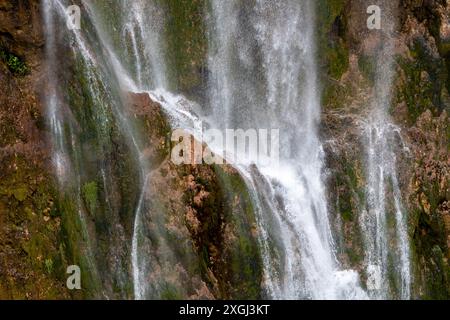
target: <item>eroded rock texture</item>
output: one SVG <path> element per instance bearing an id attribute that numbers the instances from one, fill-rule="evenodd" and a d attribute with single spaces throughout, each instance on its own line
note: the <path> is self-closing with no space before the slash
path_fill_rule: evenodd
<path id="1" fill-rule="evenodd" d="M 30 299 L 65 298 L 69 296 L 65 288 L 64 271 L 64 256 L 60 254 L 60 235 L 61 223 L 56 204 L 57 191 L 52 177 L 50 149 L 46 139 L 43 116 L 45 112 L 45 106 L 41 103 L 39 85 L 42 80 L 44 40 L 39 3 L 35 1 L 0 1 L 0 193 L 0 299 Z"/>
<path id="2" fill-rule="evenodd" d="M 405 205 L 410 217 L 408 225 L 413 254 L 413 298 L 448 298 L 450 293 L 448 240 L 449 158 L 450 141 L 448 116 L 450 105 L 448 97 L 449 88 L 448 73 L 449 60 L 448 43 L 449 5 L 447 1 L 399 1 L 393 12 L 396 23 L 393 48 L 395 77 L 392 90 L 393 100 L 389 113 L 393 123 L 399 126 L 399 135 L 391 141 L 396 149 L 399 183 Z M 331 15 L 326 41 L 328 45 L 324 58 L 323 71 L 324 92 L 323 99 L 323 125 L 322 130 L 327 154 L 328 182 L 331 209 L 338 233 L 337 237 L 342 243 L 342 259 L 350 266 L 360 268 L 363 258 L 361 249 L 362 241 L 361 229 L 358 225 L 358 218 L 365 202 L 366 195 L 364 188 L 367 182 L 364 174 L 366 166 L 363 132 L 364 124 L 374 96 L 373 85 L 376 74 L 374 55 L 384 40 L 382 34 L 368 30 L 365 26 L 367 16 L 362 14 L 370 3 L 362 1 L 322 1 L 328 4 L 328 9 L 318 13 Z"/>
<path id="3" fill-rule="evenodd" d="M 112 124 L 109 132 L 111 140 L 102 156 L 97 155 L 90 129 L 95 121 L 92 103 L 88 98 L 88 84 L 81 63 L 74 58 L 55 62 L 67 69 L 70 76 L 61 80 L 69 89 L 66 108 L 73 111 L 75 125 L 83 139 L 81 155 L 90 166 L 102 161 L 110 164 L 111 211 L 105 208 L 105 192 L 96 170 L 92 169 L 82 179 L 81 205 L 89 217 L 89 235 L 92 241 L 99 274 L 82 278 L 92 282 L 79 293 L 66 290 L 66 267 L 83 259 L 78 243 L 82 237 L 72 200 L 62 195 L 55 181 L 47 126 L 44 120 L 46 81 L 43 73 L 45 40 L 39 0 L 0 0 L 0 299 L 91 298 L 133 298 L 131 279 L 130 252 L 134 210 L 137 200 L 137 174 L 130 156 L 129 147 Z M 185 165 L 175 167 L 169 160 L 171 128 L 160 106 L 144 93 L 125 93 L 122 98 L 126 114 L 132 119 L 143 141 L 143 157 L 149 166 L 147 189 L 145 193 L 145 254 L 162 257 L 173 265 L 155 264 L 146 276 L 149 281 L 165 276 L 164 286 L 158 288 L 161 298 L 261 298 L 262 266 L 257 244 L 257 230 L 251 200 L 242 177 L 230 166 Z M 431 298 L 448 299 L 450 294 L 449 260 L 450 256 L 449 150 L 450 74 L 450 4 L 444 0 L 400 0 L 394 14 L 399 26 L 395 38 L 393 105 L 389 113 L 400 129 L 393 143 L 400 152 L 397 160 L 399 181 L 405 207 L 410 214 L 409 229 L 413 253 L 413 298 Z M 319 0 L 317 6 L 319 23 L 317 29 L 319 64 L 321 75 L 323 109 L 321 131 L 325 147 L 330 209 L 337 241 L 342 249 L 338 254 L 345 267 L 362 270 L 363 248 L 359 217 L 366 201 L 364 143 L 361 130 L 373 95 L 374 69 L 373 54 L 384 40 L 382 36 L 365 28 L 367 2 L 356 0 Z M 169 40 L 173 48 L 171 60 L 177 87 L 188 95 L 201 98 L 202 85 L 207 74 L 205 56 L 206 43 L 202 15 L 205 4 L 201 1 L 182 1 L 182 7 L 162 0 L 179 24 L 173 24 Z M 120 267 L 124 274 L 111 276 Z"/>

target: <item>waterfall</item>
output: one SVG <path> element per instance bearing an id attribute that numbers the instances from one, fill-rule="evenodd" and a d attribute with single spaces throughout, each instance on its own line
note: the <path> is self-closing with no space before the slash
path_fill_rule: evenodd
<path id="1" fill-rule="evenodd" d="M 47 41 L 47 59 L 58 62 L 57 44 L 70 49 L 75 71 L 80 72 L 83 94 L 67 92 L 57 86 L 61 78 L 71 84 L 54 64 L 49 66 L 48 118 L 53 139 L 55 168 L 62 187 L 70 184 L 81 224 L 87 260 L 98 286 L 106 289 L 102 296 L 113 299 L 112 287 L 118 287 L 118 296 L 139 299 L 158 299 L 166 286 L 182 282 L 176 268 L 179 258 L 174 252 L 177 245 L 167 237 L 161 212 L 151 206 L 149 191 L 153 184 L 150 167 L 143 155 L 143 141 L 125 111 L 124 92 L 148 92 L 152 99 L 160 103 L 174 128 L 183 128 L 199 136 L 202 122 L 214 129 L 280 129 L 280 162 L 259 163 L 256 157 L 235 166 L 244 178 L 256 211 L 259 243 L 264 269 L 263 297 L 271 299 L 356 299 L 397 297 L 410 298 L 410 259 L 407 224 L 395 167 L 396 158 L 392 143 L 399 134 L 387 115 L 393 76 L 392 46 L 386 45 L 378 57 L 378 78 L 372 110 L 364 128 L 367 150 L 367 205 L 359 220 L 364 235 L 365 271 L 368 277 L 368 291 L 361 285 L 358 271 L 344 268 L 339 260 L 330 222 L 324 174 L 324 153 L 318 133 L 321 115 L 315 31 L 315 0 L 251 1 L 229 0 L 210 0 L 205 20 L 208 46 L 207 63 L 209 69 L 205 102 L 192 102 L 178 92 L 169 92 L 165 13 L 158 1 L 133 0 L 109 1 L 79 1 L 83 6 L 83 30 L 58 30 L 55 19 L 64 23 L 67 0 L 44 0 Z M 123 157 L 131 160 L 126 169 L 132 178 L 127 181 L 131 197 L 114 183 L 122 177 L 115 169 L 116 161 L 112 145 L 118 142 L 123 150 Z M 99 181 L 101 200 L 107 204 L 106 208 L 88 208 L 83 197 L 83 186 L 90 181 Z M 101 263 L 95 248 L 103 238 L 113 239 L 105 245 L 113 258 Z M 394 233 L 389 223 L 387 196 L 391 192 Z M 89 222 L 89 215 L 103 218 L 101 227 Z M 79 98 L 89 106 L 79 107 L 73 101 Z M 390 271 L 398 283 L 390 285 Z M 117 203 L 114 196 L 120 194 L 124 203 Z M 389 253 L 393 240 L 397 251 Z M 93 238 L 94 229 L 101 236 Z M 96 123 L 82 122 L 92 118 Z"/>
<path id="2" fill-rule="evenodd" d="M 163 11 L 152 2 L 146 1 L 122 1 L 118 4 L 120 9 L 120 14 L 112 8 L 104 8 L 97 3 L 83 2 L 103 39 L 105 39 L 103 45 L 108 48 L 108 53 L 114 63 L 114 71 L 117 77 L 121 79 L 123 90 L 138 92 L 167 87 L 165 62 L 163 56 L 162 29 L 164 25 Z M 146 200 L 149 183 L 149 170 L 148 165 L 142 157 L 142 151 L 136 142 L 136 149 L 139 155 L 140 173 L 142 181 L 140 185 L 139 200 L 136 204 L 131 247 L 131 261 L 134 299 L 159 298 L 162 289 L 165 285 L 164 278 L 170 275 L 167 266 L 173 264 L 175 259 L 169 245 L 164 238 L 164 234 L 154 230 L 154 237 L 160 239 L 159 252 L 154 252 L 148 247 L 152 245 L 145 237 L 143 227 L 144 220 L 148 218 L 149 209 Z M 111 29 L 107 19 L 111 16 L 115 16 L 116 20 Z M 149 276 L 162 278 L 159 280 L 154 278 L 153 283 L 149 283 Z M 123 38 L 117 38 L 116 34 L 120 34 Z M 109 15 L 104 14 L 110 10 Z M 125 39 L 125 46 L 122 45 Z"/>
<path id="3" fill-rule="evenodd" d="M 101 7 L 105 4 L 85 1 L 84 3 L 102 36 L 100 37 L 105 41 L 104 45 L 109 47 L 108 53 L 113 56 L 114 70 L 118 78 L 122 78 L 124 90 L 138 92 L 166 85 L 165 66 L 163 62 L 160 37 L 162 25 L 158 12 L 158 8 L 154 6 L 152 2 L 144 1 L 121 1 L 115 6 L 109 8 Z M 145 210 L 145 197 L 148 185 L 148 170 L 147 165 L 140 155 L 140 175 L 142 180 L 139 197 L 134 214 L 133 231 L 131 249 L 131 261 L 133 285 L 133 291 L 135 299 L 144 299 L 149 296 L 147 281 L 145 278 L 148 271 L 149 258 L 139 254 L 143 237 L 142 228 L 143 210 Z M 109 20 L 113 15 L 116 18 L 111 25 Z M 135 144 L 139 154 L 142 155 L 142 150 Z M 147 14 L 153 19 L 146 20 Z"/>
<path id="4" fill-rule="evenodd" d="M 83 265 L 101 284 L 93 281 L 92 285 L 102 288 L 115 286 L 122 296 L 128 296 L 128 266 L 127 248 L 120 240 L 126 237 L 126 226 L 121 223 L 124 214 L 129 215 L 133 213 L 139 221 L 139 195 L 145 187 L 146 164 L 141 159 L 140 142 L 131 123 L 123 111 L 122 92 L 128 90 L 136 91 L 137 86 L 125 67 L 119 61 L 120 52 L 113 51 L 113 40 L 109 38 L 100 20 L 90 2 L 83 3 L 87 14 L 82 20 L 83 30 L 71 30 L 57 27 L 66 24 L 66 10 L 68 2 L 56 0 L 45 0 L 44 7 L 49 60 L 52 64 L 49 69 L 51 88 L 54 92 L 49 99 L 49 120 L 54 142 L 57 175 L 71 186 L 76 182 L 66 194 L 71 197 L 75 196 L 77 209 L 82 227 L 82 237 L 78 245 L 87 247 L 86 251 L 87 265 Z M 112 195 L 125 197 L 124 190 L 119 190 L 121 175 L 125 173 L 115 171 L 121 156 L 110 157 L 113 148 L 119 144 L 129 165 L 121 164 L 130 176 L 137 176 L 137 181 L 141 180 L 140 187 L 129 185 L 130 190 L 137 191 L 126 201 L 118 202 Z M 95 198 L 100 194 L 100 200 L 106 205 L 100 207 L 93 203 L 93 208 L 88 209 L 83 198 L 84 189 L 90 179 L 95 187 Z M 108 257 L 99 258 L 96 248 L 101 237 L 108 237 L 108 243 L 102 244 L 109 247 Z M 64 79 L 65 83 L 75 82 L 79 88 L 59 86 L 60 79 Z M 62 56 L 57 50 L 68 50 L 74 55 Z M 94 226 L 89 220 L 87 215 L 95 215 L 97 220 Z M 112 297 L 111 289 L 99 293 L 106 297 Z M 75 69 L 74 73 L 65 72 L 64 67 Z M 69 172 L 70 179 L 63 176 L 60 172 Z M 69 132 L 63 132 L 63 128 L 68 128 Z M 79 77 L 72 80 L 66 80 L 71 77 Z M 138 209 L 129 210 L 132 205 Z M 68 104 L 71 109 L 65 109 Z"/>
<path id="5" fill-rule="evenodd" d="M 259 223 L 262 233 L 260 241 L 266 268 L 266 290 L 269 298 L 283 299 L 340 299 L 365 298 L 365 294 L 359 285 L 356 271 L 341 269 L 335 255 L 336 250 L 330 228 L 324 184 L 322 177 L 323 165 L 323 151 L 318 136 L 320 105 L 318 97 L 314 31 L 314 1 L 255 1 L 254 6 L 247 4 L 242 7 L 239 1 L 227 1 L 225 6 L 222 1 L 213 0 L 209 25 L 210 47 L 209 62 L 211 73 L 210 85 L 212 112 L 218 126 L 230 128 L 280 128 L 281 159 L 279 166 L 274 163 L 256 168 L 240 166 L 241 171 L 250 179 L 249 188 L 253 189 L 254 199 L 257 204 Z"/>
<path id="6" fill-rule="evenodd" d="M 64 129 L 65 121 L 65 111 L 63 105 L 62 92 L 58 91 L 57 61 L 59 61 L 57 51 L 57 41 L 60 39 L 57 34 L 55 29 L 58 23 L 61 23 L 60 16 L 60 11 L 62 7 L 50 0 L 45 0 L 42 4 L 42 8 L 45 25 L 45 31 L 47 35 L 47 40 L 45 48 L 45 53 L 47 61 L 54 62 L 47 65 L 48 83 L 48 93 L 46 96 L 46 102 L 48 107 L 46 116 L 47 116 L 52 137 L 53 153 L 52 159 L 59 185 L 66 195 L 75 194 L 75 210 L 81 226 L 82 238 L 86 239 L 85 244 L 79 244 L 83 249 L 81 250 L 86 256 L 88 266 L 91 268 L 94 278 L 98 278 L 97 267 L 88 234 L 88 228 L 86 222 L 86 214 L 83 209 L 81 197 L 81 185 L 79 169 L 79 159 L 76 154 L 71 160 L 70 154 L 78 147 L 73 126 L 74 124 L 69 118 L 68 122 L 68 132 Z"/>
<path id="7" fill-rule="evenodd" d="M 109 3 L 83 1 L 84 7 L 98 34 L 105 57 L 109 63 L 122 91 L 146 92 L 163 106 L 172 121 L 173 127 L 192 128 L 197 120 L 192 114 L 196 108 L 193 103 L 167 91 L 169 81 L 166 69 L 164 36 L 164 29 L 166 25 L 164 9 L 151 1 L 124 1 Z M 133 287 L 133 296 L 136 300 L 162 298 L 164 292 L 169 292 L 174 288 L 182 292 L 187 290 L 181 287 L 183 275 L 178 268 L 178 258 L 179 245 L 168 238 L 163 210 L 153 208 L 149 199 L 152 195 L 149 190 L 151 186 L 149 162 L 145 159 L 142 143 L 130 124 L 126 133 L 131 138 L 133 146 L 138 158 L 138 167 L 140 179 L 136 202 L 133 212 L 134 216 L 132 229 L 130 262 Z M 183 112 L 182 104 L 190 104 L 190 109 Z M 129 120 L 123 117 L 124 122 L 128 124 Z"/>
<path id="8" fill-rule="evenodd" d="M 394 62 L 394 36 L 396 25 L 395 21 L 397 1 L 380 1 L 383 5 L 384 21 L 379 40 L 381 44 L 375 56 L 376 74 L 374 89 L 374 96 L 364 129 L 364 142 L 366 146 L 367 178 L 366 192 L 367 200 L 367 205 L 360 217 L 360 224 L 363 231 L 365 243 L 365 262 L 367 267 L 368 281 L 368 287 L 371 297 L 385 299 L 392 298 L 409 299 L 411 287 L 410 255 L 406 212 L 404 208 L 396 170 L 396 141 L 400 138 L 399 129 L 391 121 L 388 114 L 392 98 L 392 91 L 395 67 Z M 402 147 L 397 149 L 402 151 Z"/>

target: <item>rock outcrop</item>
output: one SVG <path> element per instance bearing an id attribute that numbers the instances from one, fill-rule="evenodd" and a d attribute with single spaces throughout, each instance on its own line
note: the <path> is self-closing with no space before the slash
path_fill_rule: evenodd
<path id="1" fill-rule="evenodd" d="M 400 130 L 394 146 L 396 150 L 399 182 L 406 209 L 410 216 L 409 227 L 415 269 L 413 273 L 413 297 L 424 299 L 433 298 L 448 299 L 450 294 L 448 239 L 449 163 L 450 143 L 448 114 L 450 110 L 448 73 L 449 67 L 448 39 L 449 11 L 449 1 L 412 1 L 404 0 L 392 9 L 399 24 L 395 35 L 393 52 L 395 77 L 393 90 L 394 102 L 388 113 Z M 329 196 L 337 237 L 342 243 L 341 259 L 349 266 L 360 269 L 363 257 L 361 252 L 362 240 L 361 230 L 358 226 L 358 218 L 365 200 L 365 176 L 364 141 L 362 137 L 362 126 L 374 96 L 375 65 L 373 55 L 383 38 L 377 31 L 370 31 L 366 26 L 366 9 L 369 4 L 361 1 L 322 1 L 328 5 L 328 9 L 319 13 L 328 15 L 330 23 L 321 27 L 328 30 L 325 47 L 328 51 L 322 49 L 324 94 L 323 99 L 323 125 L 322 130 L 327 158 Z"/>
<path id="2" fill-rule="evenodd" d="M 40 6 L 36 1 L 0 1 L 0 88 L 2 92 L 0 96 L 0 299 L 52 299 L 69 297 L 65 285 L 63 264 L 65 257 L 61 255 L 60 240 L 61 221 L 56 203 L 57 190 L 51 169 L 50 147 L 47 142 L 44 121 L 45 108 L 40 99 L 40 92 L 38 85 L 42 78 L 43 62 L 43 39 Z"/>
<path id="3" fill-rule="evenodd" d="M 164 280 L 158 286 L 164 288 L 160 293 L 163 298 L 183 298 L 256 299 L 261 298 L 262 264 L 257 241 L 257 231 L 253 205 L 244 180 L 237 171 L 227 164 L 221 165 L 191 164 L 176 165 L 170 160 L 173 144 L 170 140 L 171 130 L 160 105 L 152 101 L 147 93 L 128 95 L 130 115 L 145 125 L 146 148 L 144 153 L 153 168 L 147 177 L 148 181 L 144 205 L 144 234 L 149 235 L 140 253 L 153 257 L 159 257 L 159 264 L 152 261 L 148 278 L 156 282 Z"/>
<path id="4" fill-rule="evenodd" d="M 67 71 L 65 77 L 58 80 L 66 86 L 67 96 L 62 107 L 71 112 L 75 133 L 80 136 L 79 146 L 80 157 L 86 165 L 85 174 L 80 178 L 78 206 L 87 214 L 87 232 L 82 232 L 73 198 L 62 193 L 55 180 L 45 115 L 44 38 L 39 1 L 0 0 L 0 167 L 0 299 L 106 298 L 133 298 L 131 279 L 130 250 L 135 206 L 138 200 L 138 173 L 130 148 L 117 123 L 109 121 L 103 133 L 94 130 L 97 112 L 105 112 L 107 120 L 113 119 L 111 104 L 99 111 L 90 96 L 89 85 L 82 60 L 74 54 L 55 62 Z M 262 264 L 258 246 L 254 209 L 243 178 L 231 166 L 189 165 L 177 166 L 170 162 L 171 127 L 161 107 L 145 93 L 127 93 L 117 97 L 142 140 L 142 159 L 148 164 L 147 181 L 144 197 L 142 255 L 158 257 L 144 276 L 154 284 L 157 297 L 198 299 L 261 298 Z M 395 36 L 395 57 L 394 102 L 389 114 L 400 129 L 396 145 L 399 182 L 405 206 L 410 215 L 409 230 L 415 268 L 413 272 L 413 299 L 450 298 L 450 196 L 449 191 L 450 155 L 450 4 L 444 0 L 400 0 L 395 10 L 399 31 Z M 364 146 L 361 136 L 361 126 L 373 95 L 374 71 L 373 54 L 383 40 L 382 36 L 366 29 L 366 2 L 357 0 L 319 0 L 317 4 L 319 20 L 318 32 L 323 108 L 321 132 L 325 147 L 330 209 L 334 230 L 341 249 L 338 254 L 345 267 L 363 270 L 363 242 L 358 217 L 366 200 Z M 166 10 L 180 24 L 170 24 L 169 40 L 174 87 L 201 100 L 204 80 L 207 75 L 205 53 L 207 44 L 203 23 L 204 2 L 183 0 L 180 8 L 177 1 L 166 1 Z M 86 234 L 91 238 L 95 263 L 99 266 L 92 276 L 83 276 L 83 291 L 69 291 L 66 287 L 66 267 L 71 264 L 89 265 L 82 249 Z M 98 163 L 106 164 L 109 185 L 104 186 Z M 101 149 L 97 144 L 97 138 L 105 138 Z M 90 36 L 94 38 L 92 26 L 87 26 Z M 107 186 L 114 197 L 106 197 Z"/>

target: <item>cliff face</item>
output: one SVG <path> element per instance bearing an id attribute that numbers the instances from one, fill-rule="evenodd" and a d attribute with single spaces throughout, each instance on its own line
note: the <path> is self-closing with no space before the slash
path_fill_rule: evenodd
<path id="1" fill-rule="evenodd" d="M 412 241 L 413 258 L 416 268 L 413 272 L 413 298 L 449 298 L 450 284 L 448 260 L 449 256 L 448 202 L 449 198 L 449 110 L 448 52 L 449 4 L 445 1 L 400 1 L 394 11 L 399 24 L 394 39 L 394 85 L 392 89 L 393 105 L 389 111 L 391 119 L 400 129 L 398 137 L 392 141 L 398 156 L 396 161 L 402 197 L 410 218 L 408 227 Z M 364 177 L 366 165 L 362 123 L 368 112 L 374 95 L 375 65 L 373 55 L 383 38 L 380 33 L 368 30 L 364 13 L 368 5 L 362 1 L 323 1 L 321 14 L 327 15 L 330 23 L 321 27 L 326 30 L 323 47 L 321 51 L 324 89 L 323 102 L 323 137 L 326 142 L 327 166 L 330 170 L 329 183 L 331 209 L 338 231 L 344 236 L 342 257 L 348 265 L 358 268 L 362 262 L 362 232 L 358 225 L 359 213 L 364 209 L 365 197 L 364 187 L 367 181 Z"/>
<path id="2" fill-rule="evenodd" d="M 51 160 L 49 146 L 45 137 L 44 120 L 45 108 L 40 99 L 40 91 L 38 87 L 41 80 L 43 68 L 43 48 L 44 42 L 39 4 L 34 1 L 0 1 L 0 86 L 2 93 L 0 97 L 0 299 L 23 299 L 64 298 L 69 296 L 65 290 L 64 270 L 60 266 L 64 257 L 60 255 L 60 221 L 55 203 L 57 193 L 50 169 Z"/>
<path id="3" fill-rule="evenodd" d="M 245 183 L 239 172 L 229 165 L 204 165 L 192 164 L 176 165 L 170 160 L 172 147 L 177 143 L 170 141 L 172 131 L 159 104 L 152 101 L 147 93 L 128 94 L 129 116 L 143 125 L 144 136 L 146 141 L 144 155 L 152 166 L 147 178 L 148 183 L 144 191 L 143 232 L 146 236 L 142 240 L 140 255 L 151 257 L 144 277 L 156 292 L 164 299 L 186 298 L 193 299 L 258 299 L 264 296 L 261 289 L 262 277 L 262 264 L 257 241 L 257 230 L 253 205 Z M 192 144 L 200 144 L 192 138 Z"/>
<path id="4" fill-rule="evenodd" d="M 104 297 L 98 288 L 88 287 L 79 293 L 66 290 L 66 267 L 82 258 L 76 234 L 80 232 L 71 200 L 62 195 L 55 180 L 45 116 L 44 89 L 44 40 L 39 2 L 24 0 L 0 0 L 0 171 L 0 299 L 26 298 L 30 299 Z M 178 261 L 177 274 L 163 272 L 159 266 L 144 276 L 151 280 L 161 271 L 167 280 L 161 293 L 163 298 L 261 298 L 262 267 L 257 247 L 254 211 L 243 180 L 232 167 L 202 166 L 173 166 L 168 159 L 171 145 L 169 139 L 170 127 L 159 106 L 145 94 L 127 94 L 127 111 L 144 138 L 146 160 L 152 164 L 145 200 L 147 208 L 157 208 L 158 215 L 145 217 L 146 253 Z M 395 41 L 394 103 L 389 115 L 401 130 L 393 142 L 399 154 L 397 159 L 399 182 L 405 207 L 410 214 L 409 228 L 415 264 L 413 298 L 450 298 L 450 278 L 448 262 L 450 255 L 449 151 L 450 73 L 450 6 L 445 0 L 401 0 L 396 12 L 400 26 Z M 358 0 L 322 0 L 317 3 L 321 23 L 317 30 L 323 91 L 322 137 L 325 144 L 330 209 L 337 238 L 343 248 L 339 255 L 346 266 L 362 270 L 363 241 L 358 219 L 365 202 L 365 160 L 361 124 L 373 96 L 374 66 L 372 53 L 382 39 L 366 29 L 366 3 Z M 113 169 L 123 174 L 111 180 L 115 198 L 111 205 L 115 210 L 106 210 L 104 191 L 96 172 L 89 172 L 82 186 L 82 205 L 89 214 L 90 234 L 97 248 L 95 252 L 101 273 L 91 286 L 103 286 L 109 297 L 132 297 L 129 281 L 120 290 L 108 274 L 121 266 L 130 278 L 129 261 L 119 266 L 109 253 L 123 242 L 131 243 L 133 206 L 136 202 L 135 190 L 127 186 L 136 185 L 136 172 L 130 169 L 129 152 L 125 142 L 111 129 L 112 142 L 104 158 L 94 156 L 88 122 L 87 131 L 79 130 L 86 142 L 83 156 L 91 163 L 109 161 Z M 180 12 L 172 0 L 166 4 L 180 25 L 172 24 L 171 46 L 176 46 L 172 56 L 177 87 L 196 97 L 206 75 L 204 52 L 206 44 L 201 15 L 204 3 L 200 1 L 183 2 L 187 9 Z M 74 76 L 64 82 L 71 90 L 69 99 L 78 122 L 93 118 L 85 80 L 75 62 L 67 66 Z M 167 247 L 148 235 L 158 233 L 162 227 L 168 231 L 164 236 L 172 241 Z M 130 248 L 124 245 L 117 255 L 128 261 Z M 117 240 L 112 246 L 109 240 L 112 233 Z M 171 190 L 170 194 L 162 194 L 159 190 Z M 108 215 L 109 211 L 118 211 L 117 215 Z"/>
<path id="5" fill-rule="evenodd" d="M 85 170 L 82 175 L 80 202 L 58 186 L 52 161 L 52 148 L 48 126 L 45 120 L 46 105 L 45 98 L 49 80 L 45 73 L 44 42 L 40 4 L 34 1 L 0 1 L 0 88 L 6 92 L 0 98 L 0 299 L 109 298 L 132 297 L 130 250 L 134 209 L 139 194 L 137 177 L 133 165 L 132 155 L 117 124 L 112 121 L 110 132 L 97 133 L 93 120 L 98 110 L 91 99 L 83 64 L 72 55 L 53 62 L 69 71 L 57 80 L 68 88 L 67 100 L 58 107 L 69 114 L 80 138 L 80 149 L 74 150 L 84 162 Z M 144 147 L 143 156 L 150 167 L 148 190 L 145 190 L 145 207 L 156 215 L 145 215 L 144 232 L 147 246 L 140 249 L 140 255 L 157 257 L 164 261 L 174 261 L 173 265 L 158 265 L 153 262 L 152 271 L 144 275 L 146 280 L 155 285 L 160 298 L 261 298 L 262 269 L 257 246 L 252 205 L 243 180 L 235 170 L 228 166 L 220 167 L 188 165 L 178 167 L 171 164 L 169 158 L 171 128 L 159 105 L 153 102 L 147 94 L 131 94 L 124 94 L 125 111 L 141 134 Z M 66 289 L 66 267 L 72 264 L 80 265 L 82 272 L 82 291 Z M 108 163 L 110 185 L 105 186 L 94 169 L 99 162 Z M 76 209 L 79 204 L 87 216 L 84 228 Z M 98 149 L 96 140 L 106 141 L 103 150 Z M 113 120 L 112 110 L 107 110 L 106 117 Z M 65 52 L 70 52 L 70 48 L 60 47 Z M 106 187 L 114 197 L 108 197 Z M 85 245 L 89 236 L 90 248 Z M 89 261 L 88 253 L 95 257 Z M 150 234 L 160 236 L 146 238 Z M 154 279 L 166 279 L 161 283 Z"/>

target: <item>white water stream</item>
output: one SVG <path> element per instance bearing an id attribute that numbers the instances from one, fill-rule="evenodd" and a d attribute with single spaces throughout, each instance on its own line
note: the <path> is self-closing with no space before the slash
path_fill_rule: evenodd
<path id="1" fill-rule="evenodd" d="M 208 82 L 208 113 L 198 105 L 179 95 L 168 92 L 167 68 L 165 57 L 163 12 L 152 1 L 134 0 L 122 0 L 119 5 L 118 22 L 109 30 L 101 6 L 91 1 L 83 1 L 86 13 L 100 36 L 102 49 L 123 90 L 138 92 L 149 92 L 152 98 L 161 104 L 175 126 L 195 131 L 200 120 L 220 129 L 280 129 L 280 162 L 261 165 L 239 165 L 238 168 L 245 178 L 255 205 L 260 236 L 259 240 L 264 266 L 264 287 L 267 299 L 365 299 L 369 297 L 390 297 L 387 281 L 388 251 L 384 197 L 387 180 L 391 180 L 395 202 L 395 214 L 400 262 L 401 298 L 409 298 L 409 253 L 405 217 L 395 173 L 395 157 L 385 132 L 391 129 L 384 112 L 377 112 L 367 126 L 368 148 L 368 210 L 361 215 L 360 221 L 365 232 L 366 260 L 369 274 L 374 270 L 381 278 L 376 280 L 381 286 L 376 294 L 367 293 L 362 289 L 357 271 L 343 269 L 335 254 L 337 250 L 331 231 L 323 173 L 324 169 L 324 155 L 318 135 L 320 112 L 314 28 L 315 20 L 315 0 L 291 0 L 277 1 L 257 0 L 244 6 L 237 0 L 212 0 L 207 22 L 209 48 L 208 59 L 210 74 Z M 134 228 L 131 249 L 131 263 L 135 299 L 143 299 L 155 296 L 156 285 L 149 284 L 145 276 L 149 271 L 152 257 L 143 256 L 140 241 L 144 206 L 143 201 L 148 182 L 148 168 L 140 156 L 139 143 L 122 111 L 117 108 L 115 112 L 139 157 L 141 192 L 135 213 Z M 57 110 L 56 93 L 49 97 L 49 115 L 55 140 L 55 157 L 59 177 L 68 168 L 63 160 L 65 152 L 60 120 Z M 92 68 L 98 68 L 91 46 L 81 31 L 75 31 L 76 48 Z M 46 0 L 48 10 L 61 11 L 65 4 L 56 0 Z M 377 100 L 384 110 L 389 103 L 386 91 L 379 95 L 385 100 Z M 114 33 L 120 36 L 125 45 L 114 39 Z M 389 90 L 390 82 L 382 86 L 382 90 Z M 93 80 L 97 75 L 93 73 L 87 76 Z M 49 27 L 48 34 L 55 32 Z M 53 26 L 49 20 L 45 24 Z"/>

